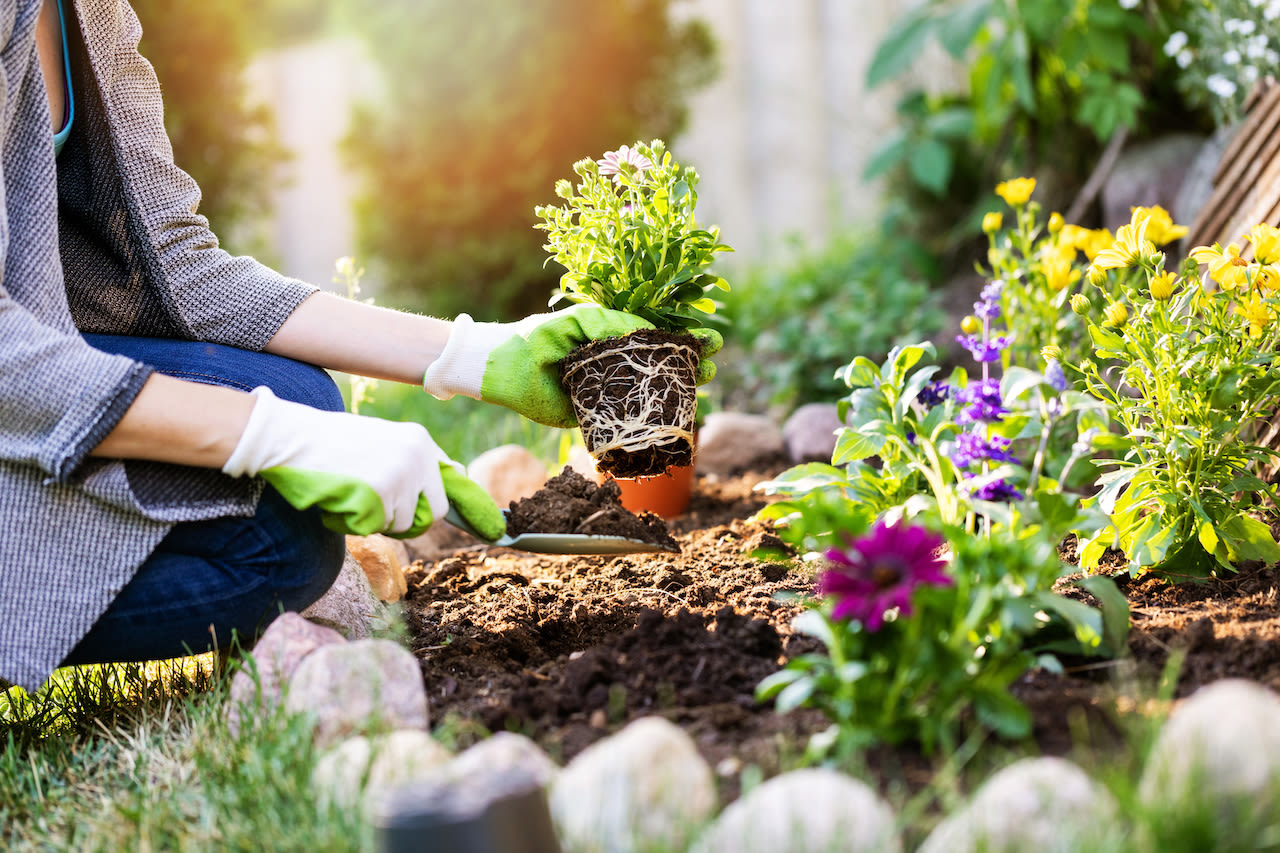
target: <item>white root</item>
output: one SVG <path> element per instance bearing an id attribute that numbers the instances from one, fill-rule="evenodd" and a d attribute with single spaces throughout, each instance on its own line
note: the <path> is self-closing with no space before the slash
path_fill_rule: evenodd
<path id="1" fill-rule="evenodd" d="M 692 384 L 696 353 L 692 347 L 673 343 L 650 344 L 632 341 L 626 348 L 595 355 L 571 367 L 565 374 L 566 385 L 595 392 L 586 400 L 575 397 L 573 401 L 587 447 L 597 459 L 612 451 L 630 453 L 684 441 L 692 448 L 697 401 L 695 395 L 681 396 L 680 391 Z M 604 398 L 618 398 L 623 414 L 602 409 L 598 404 Z M 663 415 L 669 399 L 678 401 L 673 422 L 667 422 Z M 613 360 L 611 364 L 600 363 L 606 358 Z M 664 386 L 659 379 L 668 380 Z"/>

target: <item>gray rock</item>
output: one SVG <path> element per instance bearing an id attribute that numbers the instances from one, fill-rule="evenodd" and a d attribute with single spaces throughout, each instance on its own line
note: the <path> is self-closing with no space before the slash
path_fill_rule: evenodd
<path id="1" fill-rule="evenodd" d="M 1032 850 L 1053 853 L 1110 849 L 1120 837 L 1116 822 L 1119 808 L 1107 789 L 1071 762 L 1059 758 L 1047 757 L 1019 760 L 990 777 L 967 804 L 941 822 L 919 848 L 919 853 L 1018 853 Z"/>
<path id="2" fill-rule="evenodd" d="M 1205 142 L 1190 164 L 1175 197 L 1173 207 L 1169 208 L 1175 224 L 1191 227 L 1213 193 L 1213 178 L 1226 147 L 1239 129 L 1238 125 L 1221 128 Z M 1220 235 L 1211 235 L 1208 242 L 1216 241 Z"/>
<path id="3" fill-rule="evenodd" d="M 366 639 L 344 644 L 323 646 L 306 657 L 294 673 L 287 690 L 286 707 L 290 712 L 314 714 L 316 721 L 315 739 L 321 748 L 355 734 L 402 729 L 426 729 L 429 723 L 427 699 L 418 662 L 408 650 L 391 640 Z"/>
<path id="4" fill-rule="evenodd" d="M 486 774 L 504 774 L 510 772 L 518 772 L 543 787 L 549 786 L 561 770 L 550 757 L 528 737 L 511 732 L 503 731 L 481 740 L 458 755 L 444 768 L 444 773 L 451 778 L 460 779 L 480 776 Z"/>
<path id="5" fill-rule="evenodd" d="M 1179 191 L 1193 163 L 1205 144 L 1205 137 L 1197 134 L 1174 134 L 1133 146 L 1122 153 L 1101 192 L 1104 225 L 1113 230 L 1131 220 L 1131 207 L 1160 205 L 1171 212 L 1176 206 Z M 1175 224 L 1188 225 L 1192 223 L 1175 220 Z"/>
<path id="6" fill-rule="evenodd" d="M 813 851 L 841 851 L 845 853 L 897 853 L 903 849 L 896 830 L 894 812 L 879 795 L 865 784 L 835 770 L 823 768 L 808 768 L 781 774 L 751 790 L 748 794 L 728 806 L 692 847 L 690 853 L 809 853 Z"/>
<path id="7" fill-rule="evenodd" d="M 349 640 L 369 638 L 371 631 L 371 622 L 382 606 L 375 595 L 369 581 L 359 563 L 348 553 L 338 577 L 325 595 L 302 612 L 302 616 L 312 621 L 337 630 Z"/>
<path id="8" fill-rule="evenodd" d="M 725 475 L 759 460 L 764 460 L 781 454 L 785 447 L 782 432 L 770 417 L 730 412 L 718 412 L 708 415 L 699 431 L 696 464 L 702 474 Z"/>
<path id="9" fill-rule="evenodd" d="M 397 785 L 428 779 L 450 760 L 449 751 L 425 732 L 414 728 L 371 738 L 356 736 L 345 740 L 320 757 L 312 772 L 311 781 L 318 803 L 349 809 L 359 807 L 370 815 L 383 797 Z"/>
<path id="10" fill-rule="evenodd" d="M 816 402 L 804 405 L 795 410 L 783 425 L 782 432 L 789 459 L 794 463 L 813 461 L 830 462 L 836 443 L 835 431 L 844 426 L 839 418 L 837 404 Z"/>
<path id="11" fill-rule="evenodd" d="M 321 646 L 345 643 L 343 636 L 335 630 L 309 621 L 296 613 L 285 612 L 273 621 L 259 639 L 243 665 L 232 678 L 227 712 L 228 724 L 232 733 L 237 734 L 245 714 L 252 714 L 257 707 L 267 711 L 279 705 L 283 697 L 284 686 L 306 657 Z"/>
<path id="12" fill-rule="evenodd" d="M 407 591 L 407 584 L 404 572 L 408 562 L 407 549 L 401 541 L 380 534 L 375 534 L 368 536 L 346 536 L 347 553 L 361 566 L 376 598 L 383 602 L 395 602 L 403 598 Z"/>

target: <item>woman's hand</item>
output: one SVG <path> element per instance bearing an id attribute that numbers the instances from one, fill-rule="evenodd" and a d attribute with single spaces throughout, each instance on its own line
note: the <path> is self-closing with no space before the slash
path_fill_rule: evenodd
<path id="1" fill-rule="evenodd" d="M 477 323 L 464 313 L 456 319 L 444 352 L 426 371 L 424 389 L 442 400 L 458 394 L 505 406 L 533 421 L 555 427 L 572 427 L 578 423 L 560 380 L 559 363 L 570 352 L 588 341 L 618 337 L 653 325 L 638 316 L 583 303 L 554 313 L 534 315 L 512 323 Z M 711 329 L 694 330 L 703 349 L 698 378 L 699 383 L 707 381 L 715 374 L 714 363 L 704 359 L 721 349 L 720 335 Z"/>

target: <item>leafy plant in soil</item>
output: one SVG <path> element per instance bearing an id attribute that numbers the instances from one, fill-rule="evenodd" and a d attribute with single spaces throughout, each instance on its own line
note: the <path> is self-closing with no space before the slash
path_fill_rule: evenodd
<path id="1" fill-rule="evenodd" d="M 580 183 L 559 180 L 554 190 L 565 204 L 540 206 L 534 211 L 543 221 L 534 226 L 548 233 L 546 248 L 566 270 L 560 281 L 561 299 L 591 303 L 644 318 L 655 327 L 618 338 L 594 342 L 571 353 L 562 363 L 562 377 L 582 429 L 585 444 L 602 471 L 621 477 L 654 475 L 692 461 L 697 383 L 711 377 L 700 365 L 702 353 L 716 333 L 703 328 L 704 318 L 716 309 L 709 293 L 729 285 L 708 270 L 715 253 L 731 250 L 719 241 L 718 229 L 699 227 L 695 216 L 697 172 L 676 162 L 659 139 L 606 153 L 600 161 L 585 159 L 573 164 Z"/>

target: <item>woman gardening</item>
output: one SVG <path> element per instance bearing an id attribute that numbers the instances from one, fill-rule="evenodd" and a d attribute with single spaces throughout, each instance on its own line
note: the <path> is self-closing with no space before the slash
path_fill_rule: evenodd
<path id="1" fill-rule="evenodd" d="M 510 323 L 476 323 L 465 313 L 451 322 L 347 301 L 222 250 L 197 210 L 200 189 L 173 163 L 156 75 L 137 51 L 141 26 L 125 0 L 0 0 L 0 59 L 4 100 L 0 269 L 0 676 L 33 691 L 61 664 L 159 659 L 226 646 L 234 634 L 252 638 L 281 610 L 306 607 L 329 587 L 343 559 L 343 533 L 416 536 L 453 505 L 486 536 L 503 533 L 502 513 L 418 425 L 346 414 L 336 386 L 321 368 L 416 384 L 443 400 L 458 393 L 503 406 L 543 424 L 568 428 L 576 421 L 558 380 L 558 360 L 581 343 L 649 327 L 645 319 L 587 304 Z M 704 338 L 704 357 L 719 349 L 713 334 Z"/>

